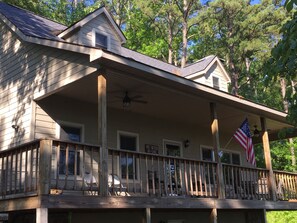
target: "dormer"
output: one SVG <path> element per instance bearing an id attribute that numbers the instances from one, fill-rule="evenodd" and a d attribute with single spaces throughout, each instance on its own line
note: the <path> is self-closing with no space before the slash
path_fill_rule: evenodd
<path id="1" fill-rule="evenodd" d="M 99 48 L 118 53 L 120 52 L 122 44 L 126 43 L 126 39 L 121 30 L 105 7 L 101 7 L 88 15 L 82 19 L 59 34 L 59 37 L 62 38 L 68 42 Z"/>
<path id="2" fill-rule="evenodd" d="M 184 68 L 182 72 L 184 77 L 188 79 L 190 79 L 194 81 L 214 88 L 221 91 L 228 92 L 228 85 L 231 81 L 231 80 L 228 74 L 224 68 L 221 62 L 217 56 L 211 55 L 200 60 L 195 63 L 188 66 Z"/>

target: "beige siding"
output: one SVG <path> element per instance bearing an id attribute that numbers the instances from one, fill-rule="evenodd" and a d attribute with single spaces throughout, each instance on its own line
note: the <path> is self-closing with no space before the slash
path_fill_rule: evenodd
<path id="1" fill-rule="evenodd" d="M 16 35 L 9 31 L 4 24 L 0 23 L 0 29 L 1 33 L 0 42 L 0 79 L 1 83 L 0 90 L 1 94 L 0 99 L 1 104 L 0 109 L 0 125 L 1 129 L 0 136 L 0 147 L 3 149 L 32 140 L 32 137 L 37 137 L 42 135 L 53 136 L 51 122 L 47 122 L 48 119 L 44 116 L 42 121 L 39 115 L 40 109 L 37 109 L 36 121 L 37 123 L 36 130 L 36 134 L 32 133 L 33 129 L 30 129 L 35 121 L 34 118 L 35 105 L 32 101 L 34 97 L 43 95 L 52 91 L 57 90 L 61 87 L 97 70 L 86 66 L 89 60 L 88 56 L 82 56 L 82 55 L 38 45 L 25 43 L 19 40 Z M 20 126 L 17 132 L 11 127 L 14 123 Z M 47 125 L 51 125 L 50 129 Z"/>
<path id="2" fill-rule="evenodd" d="M 218 63 L 214 63 L 211 68 L 207 71 L 207 73 L 193 80 L 199 83 L 201 83 L 211 87 L 213 87 L 213 79 L 211 78 L 215 77 L 219 78 L 220 90 L 227 92 L 228 92 L 228 81 L 226 77 L 221 69 L 217 64 Z"/>
<path id="3" fill-rule="evenodd" d="M 41 106 L 37 106 L 36 111 L 36 115 L 35 134 L 35 138 L 55 138 L 56 136 L 56 124 L 52 118 L 50 118 L 48 114 L 39 107 Z"/>
<path id="4" fill-rule="evenodd" d="M 92 41 L 93 35 L 93 29 L 105 35 L 109 36 L 110 40 L 109 50 L 115 52 L 120 52 L 121 44 L 121 43 L 118 36 L 116 32 L 104 14 L 101 14 L 101 15 L 93 19 L 87 23 L 76 33 L 72 36 L 65 40 L 67 40 L 67 41 L 85 45 L 92 46 L 93 46 L 93 39 Z"/>

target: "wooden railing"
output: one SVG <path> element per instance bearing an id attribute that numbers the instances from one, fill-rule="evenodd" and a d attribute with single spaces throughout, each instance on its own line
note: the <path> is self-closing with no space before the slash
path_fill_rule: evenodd
<path id="1" fill-rule="evenodd" d="M 100 146 L 60 141 L 56 140 L 37 140 L 5 151 L 0 152 L 0 199 L 8 199 L 12 197 L 27 196 L 42 194 L 64 194 L 71 193 L 96 196 L 100 195 L 100 175 Z M 218 198 L 217 169 L 217 164 L 213 162 L 208 162 L 169 156 L 113 149 L 108 149 L 108 173 L 104 173 L 108 176 L 108 195 L 125 196 L 154 196 L 158 197 L 167 196 L 173 197 L 177 196 Z M 272 200 L 268 185 L 268 170 L 256 168 L 248 168 L 223 164 L 223 178 L 226 199 L 243 199 Z M 278 200 L 288 200 L 297 199 L 297 174 L 278 171 L 274 171 L 274 176 L 276 187 L 276 196 Z"/>
<path id="2" fill-rule="evenodd" d="M 111 161 L 109 183 L 110 194 L 116 194 L 120 191 L 121 193 L 125 192 L 130 195 L 134 194 L 136 195 L 163 196 L 192 196 L 217 197 L 216 168 L 216 163 L 210 162 L 204 162 L 195 160 L 185 159 L 178 157 L 172 157 L 155 154 L 141 153 L 121 150 L 109 149 L 109 161 Z M 119 185 L 116 185 L 111 181 L 117 181 Z M 112 176 L 116 176 L 116 180 L 114 180 Z"/>
<path id="3" fill-rule="evenodd" d="M 99 189 L 99 173 L 100 147 L 92 145 L 77 143 L 66 142 L 54 140 L 52 143 L 51 168 L 51 176 L 50 183 L 51 193 L 66 193 L 70 191 L 80 191 L 86 194 L 98 195 Z"/>
<path id="4" fill-rule="evenodd" d="M 267 200 L 271 199 L 268 188 L 268 170 L 256 168 L 249 168 L 231 165 L 223 164 L 223 176 L 225 187 L 225 192 L 226 198 L 239 199 L 250 199 Z"/>
<path id="5" fill-rule="evenodd" d="M 34 141 L 34 142 L 23 145 L 0 153 L 0 183 L 1 181 L 0 189 L 0 198 L 4 199 L 10 197 L 20 194 L 23 196 L 33 193 L 37 191 L 38 181 L 38 171 L 39 141 Z"/>
<path id="6" fill-rule="evenodd" d="M 297 174 L 287 172 L 279 171 L 274 171 L 274 176 L 276 183 L 276 193 L 277 199 L 282 200 L 296 200 L 297 198 Z"/>

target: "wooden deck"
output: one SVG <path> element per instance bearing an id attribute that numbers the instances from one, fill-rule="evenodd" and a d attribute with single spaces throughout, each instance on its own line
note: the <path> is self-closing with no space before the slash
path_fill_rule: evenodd
<path id="1" fill-rule="evenodd" d="M 217 163 L 167 156 L 156 154 L 135 152 L 112 149 L 108 149 L 108 173 L 101 173 L 100 168 L 100 146 L 66 142 L 54 140 L 38 140 L 0 153 L 0 178 L 1 182 L 0 189 L 0 200 L 8 202 L 13 198 L 17 199 L 51 195 L 47 202 L 74 199 L 80 204 L 79 200 L 86 202 L 96 201 L 97 205 L 105 199 L 112 203 L 113 198 L 123 200 L 128 204 L 141 200 L 146 203 L 157 201 L 162 203 L 175 199 L 187 206 L 187 203 L 191 204 L 192 200 L 207 199 L 211 202 L 218 200 L 218 186 L 217 181 L 218 173 L 223 175 L 226 205 L 228 200 L 251 201 L 273 202 L 268 183 L 268 170 L 256 168 L 249 168 L 232 165 L 223 165 L 223 173 L 217 172 Z M 275 193 L 278 201 L 283 201 L 288 204 L 297 199 L 297 174 L 278 171 L 274 171 L 274 180 L 277 187 Z M 109 191 L 107 196 L 102 196 L 102 189 L 99 185 L 99 181 L 103 174 L 107 174 L 108 182 L 105 188 Z"/>

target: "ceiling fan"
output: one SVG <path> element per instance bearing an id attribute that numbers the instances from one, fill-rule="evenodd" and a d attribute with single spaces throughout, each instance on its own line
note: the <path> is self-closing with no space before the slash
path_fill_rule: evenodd
<path id="1" fill-rule="evenodd" d="M 125 91 L 124 97 L 122 98 L 123 106 L 124 108 L 128 108 L 131 104 L 132 103 L 138 103 L 147 104 L 147 101 L 143 100 L 138 100 L 144 96 L 139 95 L 131 96 L 129 96 L 128 91 Z"/>

